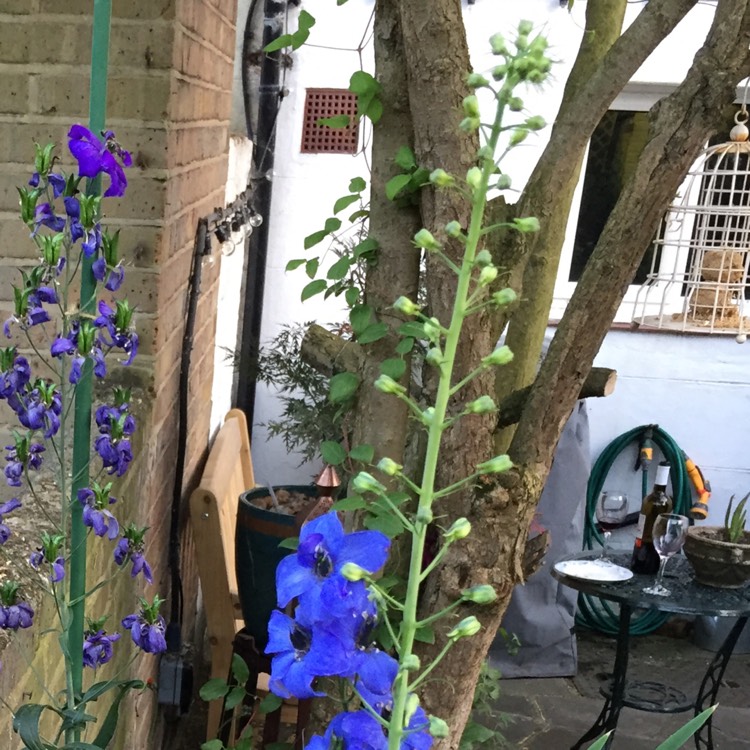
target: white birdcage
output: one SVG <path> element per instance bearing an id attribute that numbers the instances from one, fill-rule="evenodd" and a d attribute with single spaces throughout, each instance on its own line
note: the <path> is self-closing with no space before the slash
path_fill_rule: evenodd
<path id="1" fill-rule="evenodd" d="M 735 124 L 730 133 L 730 141 L 707 147 L 691 168 L 677 196 L 665 215 L 653 244 L 651 270 L 636 296 L 634 322 L 642 327 L 683 331 L 734 334 L 743 342 L 750 325 L 750 283 L 748 277 L 750 258 L 750 145 L 747 126 L 748 113 L 744 106 L 735 116 Z"/>

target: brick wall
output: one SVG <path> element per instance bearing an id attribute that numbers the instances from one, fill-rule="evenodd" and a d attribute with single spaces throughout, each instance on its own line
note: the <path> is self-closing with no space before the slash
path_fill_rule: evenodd
<path id="1" fill-rule="evenodd" d="M 137 368 L 131 373 L 142 387 L 143 448 L 129 493 L 139 507 L 139 521 L 150 526 L 148 556 L 155 569 L 155 590 L 168 593 L 167 544 L 177 440 L 178 381 L 188 280 L 198 219 L 224 203 L 235 33 L 236 0 L 113 0 L 107 124 L 135 157 L 128 194 L 122 201 L 108 203 L 107 225 L 121 229 L 122 254 L 131 261 L 124 292 L 138 307 L 137 324 L 142 344 Z M 4 320 L 12 309 L 10 283 L 19 268 L 33 260 L 34 248 L 18 218 L 16 186 L 27 181 L 34 142 L 56 141 L 64 154 L 65 134 L 71 123 L 87 119 L 92 0 L 0 0 L 0 319 Z M 204 266 L 191 366 L 189 434 L 184 481 L 182 540 L 186 635 L 192 632 L 197 583 L 186 525 L 186 498 L 199 473 L 207 451 L 219 263 Z M 123 748 L 155 747 L 159 729 L 152 695 L 146 694 L 134 701 L 130 731 Z M 146 658 L 138 668 L 142 677 L 154 676 L 156 660 Z"/>

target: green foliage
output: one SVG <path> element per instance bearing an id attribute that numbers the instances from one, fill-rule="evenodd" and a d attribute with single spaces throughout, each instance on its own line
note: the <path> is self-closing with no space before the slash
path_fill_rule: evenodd
<path id="1" fill-rule="evenodd" d="M 472 708 L 472 715 L 466 725 L 460 741 L 460 750 L 475 750 L 482 747 L 486 750 L 507 746 L 501 730 L 511 722 L 508 715 L 498 709 L 498 701 L 500 697 L 500 671 L 490 666 L 488 662 L 484 662 L 482 666 L 475 690 Z"/>
<path id="2" fill-rule="evenodd" d="M 743 538 L 747 518 L 746 505 L 750 496 L 749 492 L 739 503 L 736 508 L 732 511 L 735 496 L 733 494 L 730 499 L 725 516 L 725 525 L 724 525 L 726 540 L 732 543 L 736 543 Z"/>
<path id="3" fill-rule="evenodd" d="M 275 40 L 268 44 L 263 50 L 267 53 L 275 52 L 286 47 L 290 47 L 294 50 L 299 49 L 307 40 L 310 34 L 310 30 L 315 24 L 315 18 L 304 9 L 299 13 L 298 28 L 294 33 L 281 35 Z"/>

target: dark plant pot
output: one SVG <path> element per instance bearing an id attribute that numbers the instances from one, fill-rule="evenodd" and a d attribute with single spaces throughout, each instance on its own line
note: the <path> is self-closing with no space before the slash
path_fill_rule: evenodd
<path id="1" fill-rule="evenodd" d="M 235 560 L 239 596 L 246 628 L 254 638 L 258 650 L 262 652 L 268 642 L 267 629 L 271 613 L 276 607 L 276 594 L 275 577 L 278 563 L 292 551 L 278 546 L 286 538 L 298 536 L 303 514 L 291 515 L 265 509 L 257 506 L 257 502 L 269 494 L 267 488 L 262 487 L 240 494 L 237 520 Z M 311 485 L 288 485 L 273 488 L 310 496 L 312 506 L 317 495 L 316 487 Z"/>
<path id="2" fill-rule="evenodd" d="M 684 551 L 694 570 L 695 578 L 700 584 L 721 588 L 740 588 L 750 581 L 750 532 L 745 531 L 742 538 L 736 543 L 725 542 L 725 532 L 723 527 L 701 527 L 695 526 L 688 529 Z"/>

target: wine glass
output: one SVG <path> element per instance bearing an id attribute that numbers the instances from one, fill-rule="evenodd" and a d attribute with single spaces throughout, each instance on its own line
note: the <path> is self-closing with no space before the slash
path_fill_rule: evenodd
<path id="1" fill-rule="evenodd" d="M 613 564 L 607 555 L 610 536 L 612 530 L 622 524 L 626 520 L 628 509 L 628 499 L 626 494 L 618 491 L 603 491 L 599 496 L 596 507 L 596 518 L 600 527 L 604 533 L 604 544 L 598 562 L 608 564 Z"/>
<path id="2" fill-rule="evenodd" d="M 652 535 L 654 546 L 660 558 L 660 565 L 657 578 L 654 585 L 643 589 L 644 593 L 667 597 L 671 592 L 661 584 L 667 561 L 681 549 L 685 541 L 690 520 L 684 516 L 676 514 L 661 514 L 656 519 L 653 526 Z"/>

